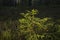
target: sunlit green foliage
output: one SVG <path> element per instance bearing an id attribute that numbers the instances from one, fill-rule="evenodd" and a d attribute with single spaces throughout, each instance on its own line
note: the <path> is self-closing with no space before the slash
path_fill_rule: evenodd
<path id="1" fill-rule="evenodd" d="M 47 18 L 49 17 L 43 18 L 39 18 L 34 16 L 38 13 L 38 10 L 34 10 L 34 9 L 31 11 L 27 11 L 27 13 L 22 13 L 20 14 L 24 17 L 21 19 L 19 19 L 20 25 L 20 27 L 18 27 L 20 31 L 21 34 L 25 36 L 23 37 L 27 40 L 54 40 L 56 38 L 54 36 L 56 35 L 54 33 L 58 30 L 56 26 L 55 28 L 56 25 L 52 18 Z"/>

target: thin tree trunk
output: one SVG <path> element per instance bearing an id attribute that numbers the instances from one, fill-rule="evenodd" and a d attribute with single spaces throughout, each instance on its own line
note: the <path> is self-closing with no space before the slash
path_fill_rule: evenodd
<path id="1" fill-rule="evenodd" d="M 29 0 L 28 4 L 29 2 L 29 4 L 27 5 L 32 6 L 32 0 Z"/>

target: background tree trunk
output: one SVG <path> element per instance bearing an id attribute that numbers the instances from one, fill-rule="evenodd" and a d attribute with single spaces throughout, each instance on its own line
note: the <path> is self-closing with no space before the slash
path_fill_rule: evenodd
<path id="1" fill-rule="evenodd" d="M 3 4 L 3 0 L 0 0 L 0 6 L 4 5 Z"/>
<path id="2" fill-rule="evenodd" d="M 32 6 L 32 0 L 29 0 L 28 4 L 29 2 L 29 4 L 27 5 Z"/>

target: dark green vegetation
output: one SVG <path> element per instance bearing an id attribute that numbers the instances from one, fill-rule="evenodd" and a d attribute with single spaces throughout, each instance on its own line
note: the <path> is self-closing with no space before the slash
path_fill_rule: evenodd
<path id="1" fill-rule="evenodd" d="M 57 19 L 56 20 L 54 18 L 50 18 L 50 17 L 44 17 L 44 18 L 36 17 L 37 14 L 39 13 L 38 10 L 33 9 L 33 10 L 30 11 L 27 10 L 27 12 L 24 12 L 24 13 L 19 13 L 20 10 L 19 11 L 17 10 L 19 14 L 17 14 L 15 10 L 13 11 L 12 10 L 8 11 L 9 8 L 7 8 L 7 11 L 10 12 L 11 11 L 12 13 L 7 15 L 7 16 L 6 15 L 5 16 L 3 14 L 1 14 L 2 16 L 0 16 L 1 20 L 0 20 L 0 40 L 60 40 L 60 19 Z M 15 15 L 20 15 L 20 16 L 15 16 Z M 2 12 L 2 10 L 1 11 Z M 14 14 L 16 14 L 14 15 Z M 5 12 L 6 12 L 6 11 Z M 15 13 L 14 12 L 15 12 Z M 13 16 L 12 15 L 13 15 Z M 4 17 L 3 17 L 4 16 Z"/>

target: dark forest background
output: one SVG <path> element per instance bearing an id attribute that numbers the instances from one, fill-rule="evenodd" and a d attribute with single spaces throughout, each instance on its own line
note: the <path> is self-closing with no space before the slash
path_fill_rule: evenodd
<path id="1" fill-rule="evenodd" d="M 11 12 L 13 14 L 15 11 L 18 12 L 16 14 L 18 14 L 18 13 L 26 10 L 36 9 L 39 10 L 39 12 L 42 12 L 40 14 L 41 17 L 42 15 L 45 16 L 45 15 L 48 16 L 49 15 L 49 16 L 59 16 L 60 13 L 59 9 L 60 10 L 60 0 L 0 0 L 0 15 L 8 15 L 9 14 L 8 11 Z M 47 14 L 49 14 L 47 15 Z M 13 11 L 12 11 L 13 10 Z M 53 14 L 53 15 L 52 15 Z"/>

